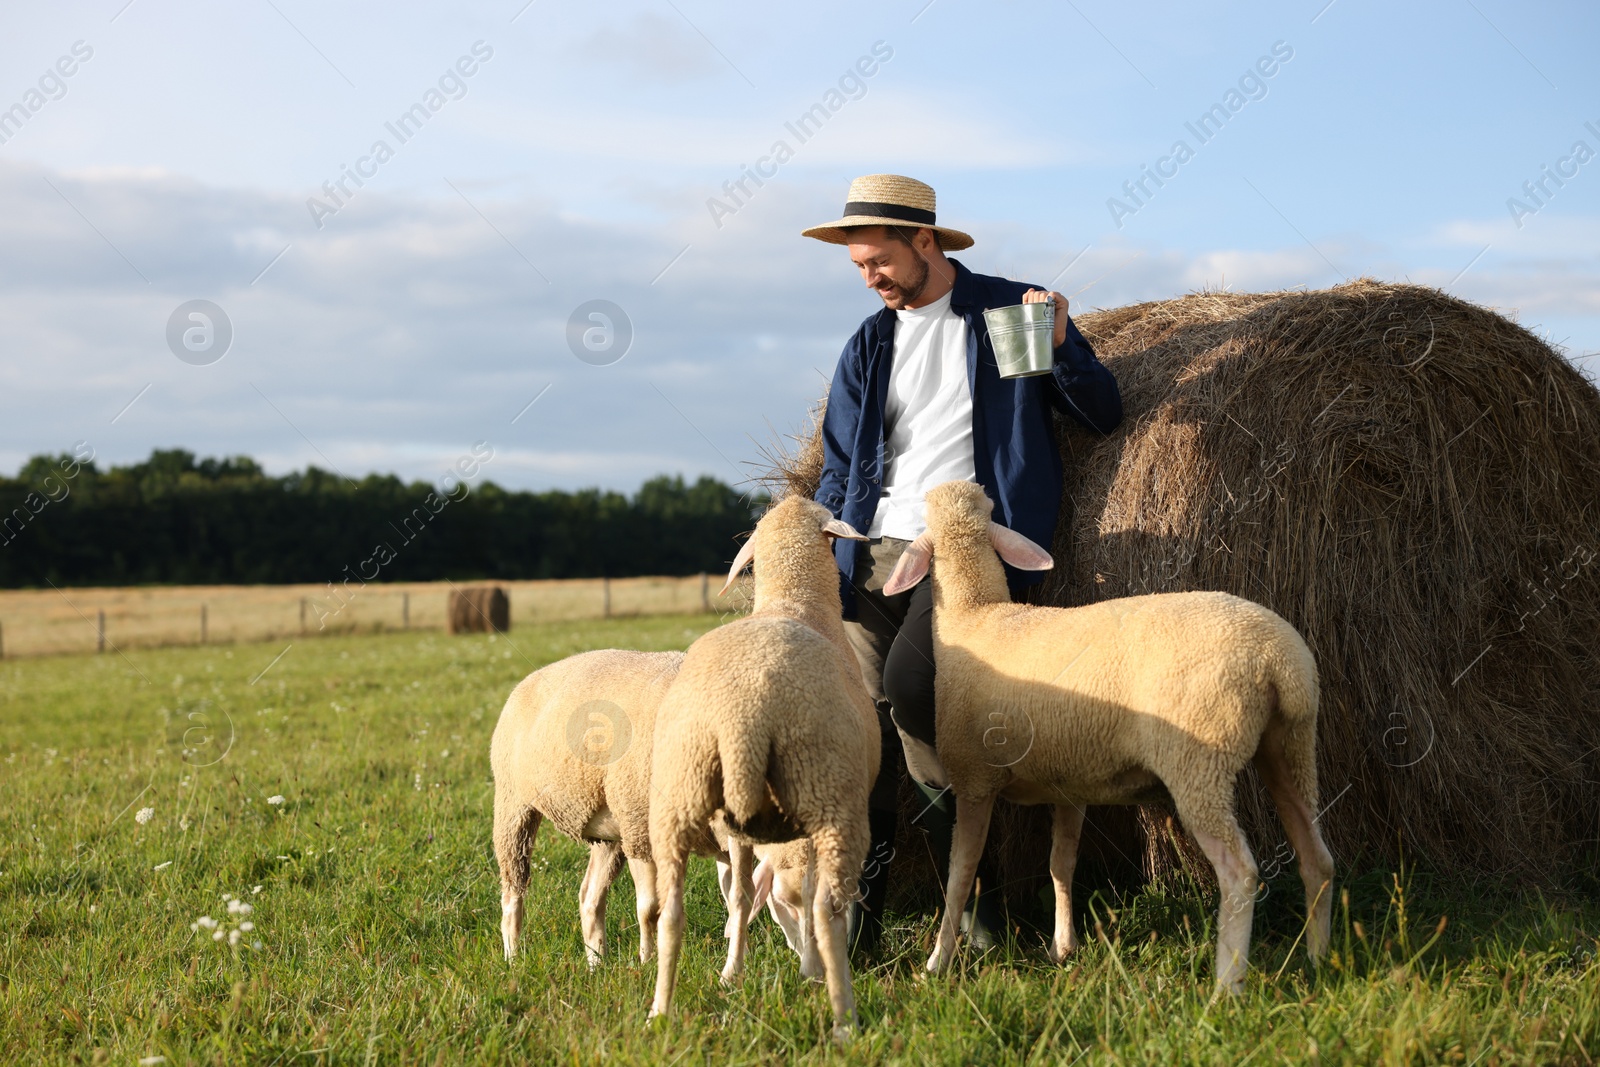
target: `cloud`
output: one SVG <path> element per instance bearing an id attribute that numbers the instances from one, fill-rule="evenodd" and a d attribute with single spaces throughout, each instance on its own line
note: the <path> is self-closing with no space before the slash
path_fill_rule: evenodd
<path id="1" fill-rule="evenodd" d="M 593 31 L 579 43 L 575 51 L 582 58 L 623 68 L 640 80 L 674 84 L 695 80 L 717 72 L 724 65 L 708 44 L 679 19 L 669 18 L 657 12 L 638 12 L 624 24 L 608 23 Z"/>
<path id="2" fill-rule="evenodd" d="M 573 215 L 543 199 L 461 182 L 471 206 L 445 187 L 431 199 L 395 195 L 371 188 L 317 232 L 294 197 L 201 184 L 159 172 L 80 175 L 0 165 L 0 249 L 0 380 L 0 469 L 14 469 L 30 454 L 89 441 L 104 461 L 129 462 L 160 446 L 258 457 L 274 473 L 315 463 L 358 477 L 373 470 L 429 479 L 479 439 L 497 449 L 489 477 L 514 487 L 607 486 L 629 490 L 659 472 L 743 479 L 761 441 L 798 425 L 826 383 L 846 338 L 877 305 L 839 249 L 799 239 L 797 232 L 838 195 L 836 184 L 783 173 L 719 230 L 698 212 L 656 223 Z M 973 269 L 1055 284 L 1080 310 L 1169 297 L 1208 286 L 1259 290 L 1328 283 L 1328 266 L 1306 246 L 1189 250 L 1106 238 L 1070 263 L 1083 247 L 1046 228 L 1020 221 L 986 228 L 979 246 L 962 257 Z M 1521 308 L 1529 326 L 1547 325 L 1581 352 L 1600 339 L 1600 263 L 1565 258 L 1530 243 L 1526 256 L 1484 257 L 1452 290 L 1500 308 Z M 235 326 L 234 348 L 220 362 L 200 368 L 181 362 L 165 347 L 165 322 L 180 303 L 197 297 L 217 302 Z M 634 342 L 623 359 L 606 367 L 581 362 L 566 345 L 567 318 L 593 298 L 614 301 L 631 320 Z M 1466 258 L 1352 244 L 1323 248 L 1349 269 L 1405 278 L 1392 264 L 1412 261 L 1411 280 L 1443 285 Z M 289 252 L 254 282 L 286 244 Z"/>

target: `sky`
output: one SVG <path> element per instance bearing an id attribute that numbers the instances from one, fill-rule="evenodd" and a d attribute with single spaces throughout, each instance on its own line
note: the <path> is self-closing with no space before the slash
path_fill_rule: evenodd
<path id="1" fill-rule="evenodd" d="M 936 187 L 939 221 L 974 235 L 966 266 L 1063 291 L 1076 313 L 1209 289 L 1323 288 L 1362 276 L 1424 284 L 1500 310 L 1546 338 L 1592 378 L 1600 368 L 1600 111 L 1600 6 L 1503 0 L 1298 0 L 1226 4 L 909 0 L 870 4 L 735 5 L 704 0 L 313 3 L 308 0 L 98 0 L 0 7 L 0 471 L 83 442 L 102 464 L 134 462 L 158 447 L 254 457 L 275 474 L 314 465 L 354 478 L 375 471 L 434 481 L 481 441 L 493 452 L 483 475 L 509 488 L 634 488 L 662 472 L 745 484 L 764 443 L 801 425 L 857 324 L 880 306 L 840 248 L 801 238 L 800 229 L 838 217 L 851 177 L 872 172 L 908 173 Z"/>

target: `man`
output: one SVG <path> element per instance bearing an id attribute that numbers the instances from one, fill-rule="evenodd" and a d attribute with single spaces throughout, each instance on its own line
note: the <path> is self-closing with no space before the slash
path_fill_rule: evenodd
<path id="1" fill-rule="evenodd" d="M 1068 300 L 1059 293 L 972 272 L 944 253 L 970 247 L 971 236 L 936 224 L 934 189 L 898 175 L 869 175 L 852 182 L 842 219 L 802 231 L 804 236 L 847 247 L 866 284 L 881 297 L 885 308 L 867 318 L 843 350 L 831 387 L 822 432 L 826 459 L 816 499 L 870 538 L 867 543 L 839 540 L 836 545 L 847 631 L 879 713 L 885 753 L 870 805 L 873 840 L 850 930 L 852 947 L 869 954 L 876 949 L 895 834 L 900 751 L 926 806 L 920 817 L 941 870 L 947 870 L 955 804 L 935 751 L 931 581 L 926 579 L 910 591 L 886 598 L 881 590 L 905 546 L 925 529 L 923 496 L 934 484 L 957 479 L 976 481 L 995 502 L 994 519 L 1041 544 L 1052 544 L 1063 481 L 1050 411 L 1055 410 L 1094 432 L 1110 433 L 1122 419 L 1118 385 L 1068 316 Z M 1052 373 L 1033 377 L 1001 379 L 983 313 L 987 309 L 1048 300 L 1056 303 Z M 978 903 L 963 921 L 975 946 L 990 944 L 1001 927 L 997 896 L 980 866 Z M 1006 569 L 1014 595 L 1043 576 Z"/>

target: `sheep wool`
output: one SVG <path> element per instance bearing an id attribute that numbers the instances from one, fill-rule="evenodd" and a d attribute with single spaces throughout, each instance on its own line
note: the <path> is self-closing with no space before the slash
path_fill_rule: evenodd
<path id="1" fill-rule="evenodd" d="M 1000 559 L 1028 570 L 1052 565 L 1046 550 L 990 520 L 992 504 L 978 485 L 950 481 L 928 492 L 928 531 L 909 546 L 884 591 L 908 588 L 932 568 L 937 750 L 957 799 L 957 821 L 942 925 L 927 970 L 939 971 L 949 964 L 996 798 L 1054 806 L 1054 836 L 1050 865 L 1057 905 L 1050 957 L 1058 963 L 1077 946 L 1071 915 L 1071 882 L 1086 805 L 1145 803 L 1167 797 L 1216 870 L 1222 893 L 1215 977 L 1219 991 L 1238 992 L 1243 986 L 1259 871 L 1235 817 L 1235 778 L 1252 762 L 1271 796 L 1298 860 L 1307 900 L 1307 949 L 1314 962 L 1328 951 L 1333 861 L 1317 825 L 1316 720 L 1319 686 L 1314 657 L 1293 627 L 1267 608 L 1222 592 L 1173 593 L 1109 600 L 1073 609 L 1011 604 Z"/>
<path id="2" fill-rule="evenodd" d="M 880 758 L 877 718 L 844 633 L 832 537 L 863 538 L 816 503 L 792 496 L 771 507 L 733 563 L 729 582 L 753 559 L 755 567 L 753 614 L 712 631 L 693 642 L 659 710 L 649 809 L 651 847 L 657 864 L 661 906 L 657 982 L 652 1017 L 670 1010 L 683 927 L 684 857 L 719 831 L 727 834 L 735 888 L 733 934 L 739 940 L 754 900 L 744 891 L 752 847 L 805 839 L 810 845 L 808 868 L 814 869 L 811 919 L 839 1038 L 854 1028 L 855 1009 L 845 945 L 845 912 L 869 846 L 867 798 Z M 738 977 L 734 968 L 723 972 L 727 982 Z"/>

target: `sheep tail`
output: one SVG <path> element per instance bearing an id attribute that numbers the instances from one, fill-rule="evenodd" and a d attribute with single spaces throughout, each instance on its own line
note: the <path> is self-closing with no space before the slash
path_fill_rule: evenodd
<path id="1" fill-rule="evenodd" d="M 737 829 L 746 826 L 766 807 L 767 790 L 766 783 L 771 746 L 767 731 L 759 724 L 750 724 L 739 730 L 723 729 L 718 731 L 718 753 L 722 764 L 724 804 Z"/>
<path id="2" fill-rule="evenodd" d="M 1283 753 L 1292 782 L 1314 811 L 1318 802 L 1318 780 L 1316 760 L 1316 728 L 1320 687 L 1314 657 L 1302 639 L 1290 629 L 1289 640 L 1280 643 L 1280 653 L 1274 679 L 1278 700 L 1278 711 L 1283 727 Z"/>

